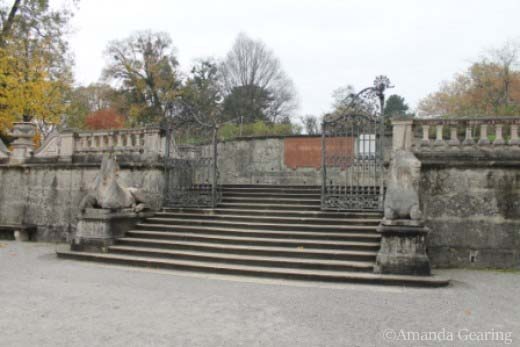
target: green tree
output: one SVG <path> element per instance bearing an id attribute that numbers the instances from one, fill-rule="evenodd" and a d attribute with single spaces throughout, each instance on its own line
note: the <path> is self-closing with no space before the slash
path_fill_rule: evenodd
<path id="1" fill-rule="evenodd" d="M 182 117 L 184 122 L 201 122 L 207 124 L 221 123 L 225 119 L 222 119 L 222 100 L 223 100 L 220 76 L 217 63 L 212 58 L 202 59 L 196 62 L 183 86 L 181 96 L 181 111 L 178 117 Z"/>
<path id="2" fill-rule="evenodd" d="M 394 117 L 407 116 L 408 114 L 409 106 L 405 103 L 405 99 L 398 95 L 394 94 L 389 96 L 385 103 L 384 112 L 384 117 Z"/>
<path id="3" fill-rule="evenodd" d="M 157 33 L 149 31 L 138 32 L 126 39 L 110 42 L 105 54 L 109 61 L 108 65 L 105 69 L 103 75 L 106 81 L 115 81 L 120 83 L 120 91 L 125 94 L 128 100 L 129 108 L 128 114 L 132 124 L 159 122 L 172 115 L 175 108 L 175 103 L 181 91 L 181 81 L 177 70 L 178 62 L 174 52 L 171 37 L 166 33 Z"/>

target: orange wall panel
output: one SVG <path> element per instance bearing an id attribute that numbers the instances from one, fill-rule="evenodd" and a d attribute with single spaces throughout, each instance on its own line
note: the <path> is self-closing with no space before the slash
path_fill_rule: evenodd
<path id="1" fill-rule="evenodd" d="M 284 162 L 286 167 L 294 169 L 305 167 L 311 167 L 317 169 L 321 168 L 321 138 L 317 137 L 289 137 L 284 139 Z M 326 139 L 327 157 L 335 156 L 346 157 L 351 155 L 354 151 L 354 139 L 350 137 L 335 137 Z"/>

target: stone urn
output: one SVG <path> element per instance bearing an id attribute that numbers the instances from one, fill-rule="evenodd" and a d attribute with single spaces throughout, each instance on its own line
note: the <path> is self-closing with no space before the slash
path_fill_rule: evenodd
<path id="1" fill-rule="evenodd" d="M 12 151 L 10 161 L 16 163 L 24 162 L 28 158 L 30 158 L 34 150 L 34 144 L 33 140 L 36 133 L 36 125 L 30 122 L 15 122 L 12 129 L 10 134 L 15 140 L 11 143 Z"/>

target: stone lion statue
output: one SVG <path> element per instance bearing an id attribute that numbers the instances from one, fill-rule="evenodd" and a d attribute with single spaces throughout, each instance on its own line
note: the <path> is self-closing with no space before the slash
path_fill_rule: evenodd
<path id="1" fill-rule="evenodd" d="M 86 208 L 98 208 L 114 210 L 127 209 L 131 208 L 136 212 L 140 212 L 146 208 L 145 201 L 145 194 L 142 189 L 125 187 L 118 182 L 119 174 L 120 169 L 115 156 L 113 153 L 106 153 L 103 158 L 100 170 L 87 194 L 80 203 L 80 210 L 83 214 Z"/>
<path id="2" fill-rule="evenodd" d="M 421 164 L 414 154 L 408 151 L 400 150 L 393 153 L 392 164 L 391 162 L 389 181 L 385 199 L 384 210 L 384 217 L 388 220 L 405 219 L 418 220 L 422 219 L 422 213 L 419 206 L 418 183 L 420 175 L 420 170 Z"/>

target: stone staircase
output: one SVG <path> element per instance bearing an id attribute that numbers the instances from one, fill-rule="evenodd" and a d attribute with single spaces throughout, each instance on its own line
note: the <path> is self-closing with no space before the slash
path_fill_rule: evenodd
<path id="1" fill-rule="evenodd" d="M 373 269 L 380 244 L 380 236 L 376 230 L 382 215 L 377 212 L 332 212 L 320 210 L 320 187 L 309 186 L 227 185 L 223 187 L 223 200 L 215 209 L 165 208 L 138 225 L 108 248 L 107 253 L 94 253 L 63 251 L 58 252 L 59 257 L 129 265 L 234 275 L 335 282 L 390 284 L 424 286 L 438 286 L 445 285 L 443 280 L 433 277 L 422 277 L 373 274 Z"/>

